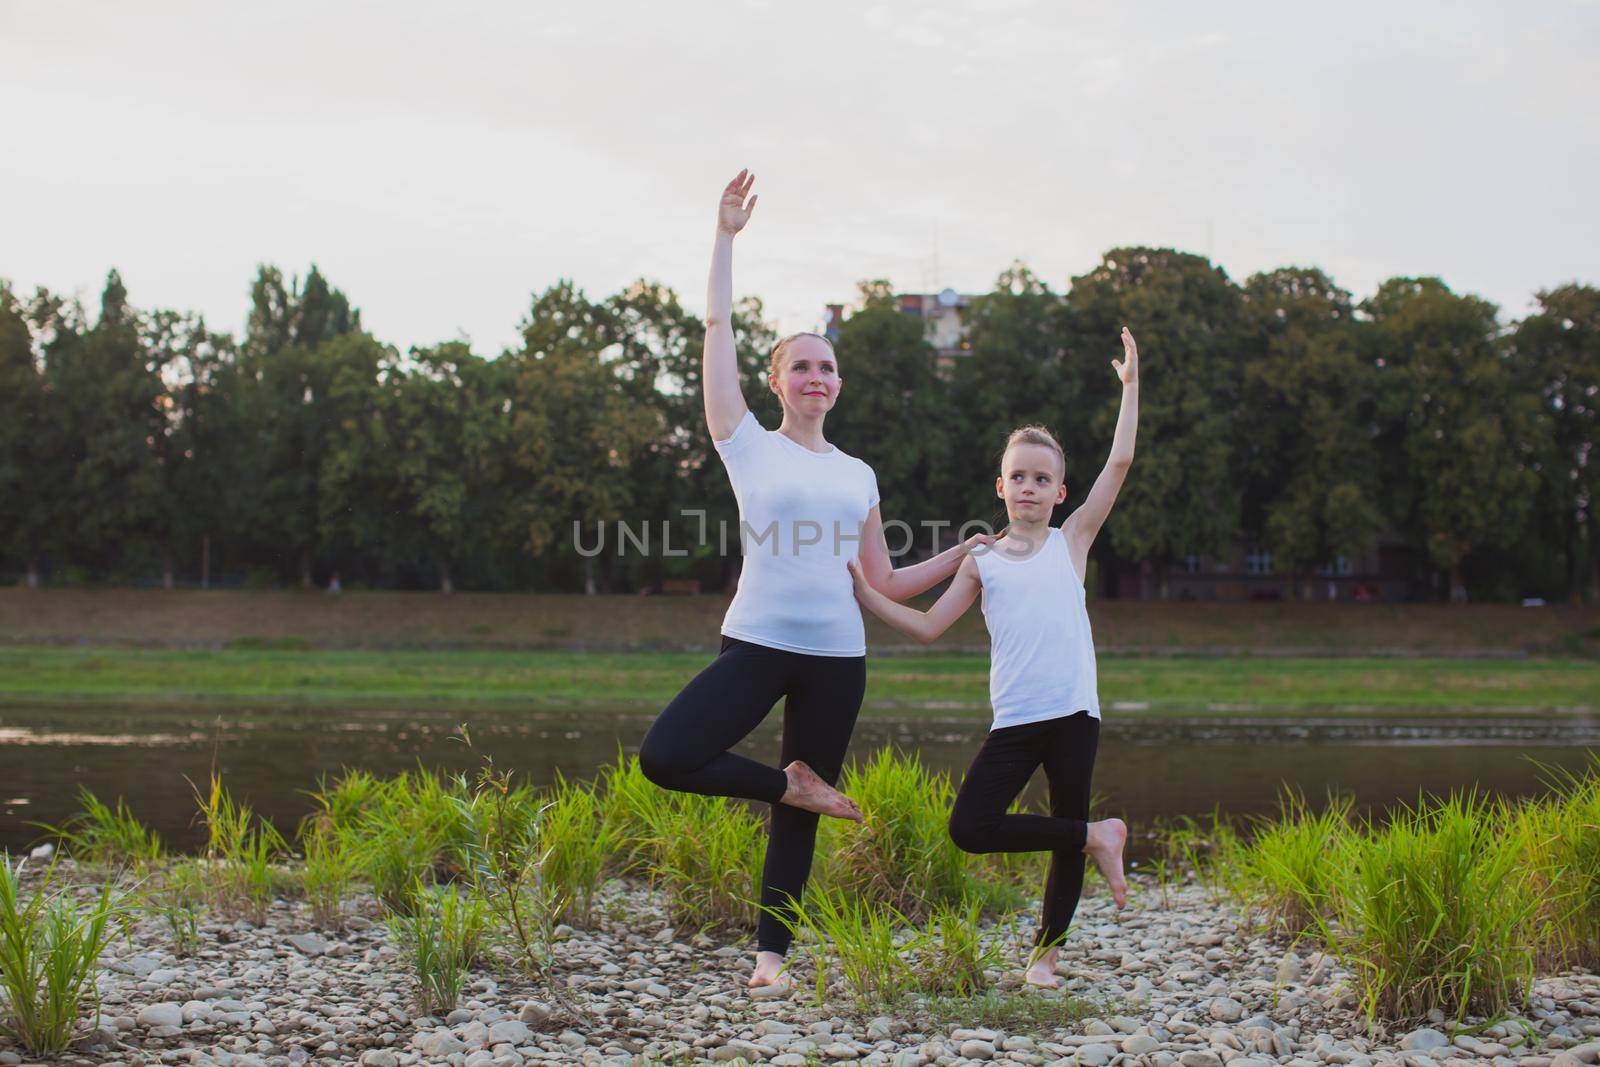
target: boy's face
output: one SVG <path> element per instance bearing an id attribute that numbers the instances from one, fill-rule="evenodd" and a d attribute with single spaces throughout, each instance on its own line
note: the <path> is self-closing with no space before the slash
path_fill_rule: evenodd
<path id="1" fill-rule="evenodd" d="M 1067 491 L 1063 476 L 1061 457 L 1047 446 L 1029 443 L 1020 443 L 1008 449 L 1003 457 L 1001 473 L 996 482 L 997 495 L 1005 501 L 1008 517 L 1012 523 L 1048 523 L 1054 507 L 1065 500 Z"/>

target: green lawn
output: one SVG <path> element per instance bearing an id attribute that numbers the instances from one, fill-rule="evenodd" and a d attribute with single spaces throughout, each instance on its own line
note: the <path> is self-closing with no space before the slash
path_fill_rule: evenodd
<path id="1" fill-rule="evenodd" d="M 708 653 L 504 651 L 351 651 L 195 650 L 0 646 L 0 700 L 12 703 L 63 700 L 167 704 L 249 702 L 405 706 L 441 703 L 661 705 L 711 659 Z M 1100 660 L 1100 695 L 1104 703 L 1131 701 L 1183 709 L 1244 705 L 1276 710 L 1358 706 L 1401 709 L 1594 708 L 1600 705 L 1600 664 L 1590 660 L 1316 659 L 1264 657 L 1193 658 L 1106 656 Z M 987 710 L 987 657 L 968 653 L 870 657 L 868 707 Z"/>

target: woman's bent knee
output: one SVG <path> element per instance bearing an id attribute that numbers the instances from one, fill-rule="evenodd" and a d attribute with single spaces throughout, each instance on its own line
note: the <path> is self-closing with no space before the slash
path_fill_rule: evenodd
<path id="1" fill-rule="evenodd" d="M 681 761 L 675 759 L 665 746 L 654 742 L 647 736 L 638 756 L 641 771 L 645 777 L 653 783 L 664 788 L 672 788 L 672 782 L 685 770 L 680 765 Z"/>
<path id="2" fill-rule="evenodd" d="M 948 833 L 953 843 L 965 853 L 980 854 L 989 851 L 986 842 L 989 835 L 984 820 L 966 815 L 959 810 L 951 815 L 948 826 Z"/>

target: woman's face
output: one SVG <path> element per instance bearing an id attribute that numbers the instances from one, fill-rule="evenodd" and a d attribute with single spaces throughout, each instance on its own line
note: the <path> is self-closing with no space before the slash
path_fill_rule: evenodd
<path id="1" fill-rule="evenodd" d="M 781 372 L 770 377 L 770 384 L 785 408 L 805 417 L 818 418 L 832 408 L 838 396 L 842 382 L 832 348 L 820 338 L 802 335 L 785 347 Z"/>

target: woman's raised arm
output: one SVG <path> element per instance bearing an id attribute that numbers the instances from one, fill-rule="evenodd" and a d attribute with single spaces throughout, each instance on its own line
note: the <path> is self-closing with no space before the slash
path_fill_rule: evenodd
<path id="1" fill-rule="evenodd" d="M 732 246 L 734 237 L 742 230 L 755 206 L 757 197 L 749 195 L 755 176 L 743 169 L 725 188 L 720 202 L 709 284 L 702 380 L 707 425 L 714 441 L 725 440 L 731 436 L 748 409 L 742 394 L 738 371 L 735 340 L 732 324 Z"/>

